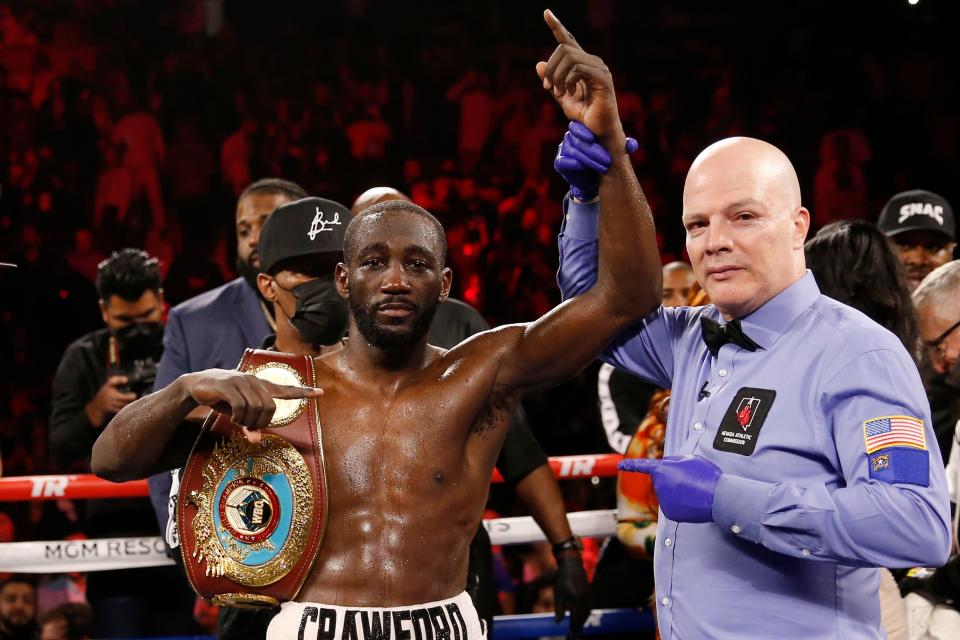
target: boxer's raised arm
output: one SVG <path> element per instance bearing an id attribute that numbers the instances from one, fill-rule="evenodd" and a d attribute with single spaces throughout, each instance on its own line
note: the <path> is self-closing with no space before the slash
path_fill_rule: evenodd
<path id="1" fill-rule="evenodd" d="M 92 470 L 98 476 L 117 482 L 145 477 L 164 470 L 182 466 L 197 435 L 197 425 L 184 424 L 187 415 L 198 406 L 205 406 L 231 417 L 233 423 L 242 426 L 248 439 L 255 442 L 260 438 L 259 430 L 269 425 L 276 407 L 274 399 L 292 399 L 318 397 L 323 393 L 317 388 L 281 385 L 262 380 L 253 375 L 230 370 L 211 370 L 182 375 L 162 390 L 141 398 L 123 408 L 107 425 L 94 444 L 91 459 Z"/>
<path id="2" fill-rule="evenodd" d="M 550 385 L 573 376 L 591 361 L 619 333 L 660 305 L 661 267 L 656 242 L 653 218 L 625 150 L 626 140 L 618 115 L 612 75 L 601 59 L 585 52 L 549 10 L 544 16 L 559 45 L 547 62 L 537 63 L 537 71 L 546 90 L 550 91 L 569 119 L 579 121 L 595 133 L 612 157 L 611 168 L 600 182 L 599 249 L 599 270 L 597 282 L 590 290 L 565 302 L 521 330 L 503 331 L 503 339 L 517 339 L 504 353 L 496 384 L 519 389 Z"/>

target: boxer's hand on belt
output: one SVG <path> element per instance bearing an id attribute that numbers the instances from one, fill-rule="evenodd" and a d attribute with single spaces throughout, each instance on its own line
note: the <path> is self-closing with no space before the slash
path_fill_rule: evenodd
<path id="1" fill-rule="evenodd" d="M 559 21 L 550 10 L 544 12 L 544 20 L 553 33 L 558 45 L 547 61 L 537 62 L 536 69 L 544 88 L 550 92 L 561 107 L 568 119 L 578 121 L 595 134 L 609 153 L 621 154 L 625 148 L 626 140 L 619 117 L 612 76 L 602 59 L 584 51 L 572 35 Z"/>
<path id="2" fill-rule="evenodd" d="M 582 202 L 591 200 L 598 195 L 600 176 L 608 171 L 613 160 L 603 145 L 599 144 L 591 130 L 579 122 L 571 121 L 560 145 L 553 165 L 555 169 L 568 184 L 574 198 Z M 626 138 L 626 150 L 628 154 L 635 152 L 639 146 L 635 138 Z"/>
<path id="3" fill-rule="evenodd" d="M 230 417 L 233 423 L 243 428 L 244 434 L 250 442 L 257 443 L 260 439 L 260 430 L 269 426 L 276 408 L 275 399 L 295 399 L 320 397 L 323 393 L 322 389 L 278 384 L 261 379 L 253 375 L 232 370 L 213 369 L 184 376 L 185 390 L 195 405 L 205 406 Z"/>
<path id="4" fill-rule="evenodd" d="M 624 460 L 618 464 L 618 469 L 622 471 L 647 473 L 651 476 L 661 510 L 670 519 L 677 522 L 713 522 L 712 511 L 716 488 L 722 472 L 718 466 L 703 457 L 687 455 L 688 456 L 669 456 L 662 459 L 633 458 Z"/>

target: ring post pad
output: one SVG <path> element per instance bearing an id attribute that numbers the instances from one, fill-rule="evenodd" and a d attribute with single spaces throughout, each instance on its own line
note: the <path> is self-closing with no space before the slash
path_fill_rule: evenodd
<path id="1" fill-rule="evenodd" d="M 317 557 L 325 533 L 328 499 L 318 406 L 315 398 L 292 400 L 274 399 L 277 407 L 269 427 L 262 430 L 259 444 L 251 444 L 229 417 L 212 411 L 205 422 L 182 473 L 176 512 L 185 567 L 190 584 L 200 596 L 219 605 L 250 607 L 273 607 L 296 597 Z M 315 386 L 313 358 L 269 351 L 247 349 L 237 369 L 280 384 Z"/>

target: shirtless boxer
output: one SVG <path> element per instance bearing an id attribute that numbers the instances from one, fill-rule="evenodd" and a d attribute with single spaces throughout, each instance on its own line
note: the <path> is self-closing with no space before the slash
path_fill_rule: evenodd
<path id="1" fill-rule="evenodd" d="M 280 386 L 237 371 L 217 370 L 186 374 L 163 390 L 129 405 L 109 423 L 93 449 L 92 466 L 97 475 L 120 482 L 182 464 L 196 431 L 181 421 L 197 405 L 230 415 L 253 442 L 272 419 L 275 398 L 321 397 L 320 408 L 329 492 L 327 535 L 297 601 L 283 604 L 266 637 L 369 638 L 382 634 L 391 619 L 397 636 L 467 640 L 484 634 L 464 588 L 468 547 L 485 507 L 491 473 L 511 414 L 522 394 L 567 380 L 591 362 L 610 340 L 660 304 L 660 278 L 642 280 L 639 274 L 659 272 L 653 221 L 627 156 L 610 73 L 599 58 L 585 53 L 549 11 L 544 16 L 559 44 L 549 62 L 538 63 L 537 71 L 568 117 L 579 121 L 596 133 L 614 160 L 600 186 L 600 272 L 596 286 L 529 324 L 509 325 L 479 334 L 448 351 L 427 345 L 426 336 L 435 308 L 449 293 L 452 274 L 444 265 L 446 250 L 443 227 L 429 213 L 410 203 L 386 202 L 366 210 L 351 221 L 344 242 L 344 262 L 336 267 L 336 290 L 351 306 L 347 346 L 316 359 L 318 389 Z"/>

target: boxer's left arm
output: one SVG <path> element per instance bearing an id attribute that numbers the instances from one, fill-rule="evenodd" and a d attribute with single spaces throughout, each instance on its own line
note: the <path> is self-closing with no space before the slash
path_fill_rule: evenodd
<path id="1" fill-rule="evenodd" d="M 653 218 L 626 152 L 626 139 L 618 115 L 612 75 L 601 59 L 585 52 L 549 11 L 545 18 L 559 44 L 547 63 L 537 63 L 537 70 L 545 88 L 551 92 L 569 119 L 579 121 L 594 133 L 610 154 L 613 162 L 600 184 L 599 248 L 600 257 L 597 281 L 591 289 L 565 302 L 531 324 L 500 330 L 501 339 L 511 343 L 502 348 L 496 385 L 519 391 L 555 384 L 574 375 L 593 360 L 616 335 L 660 305 L 661 269 L 655 236 Z"/>

